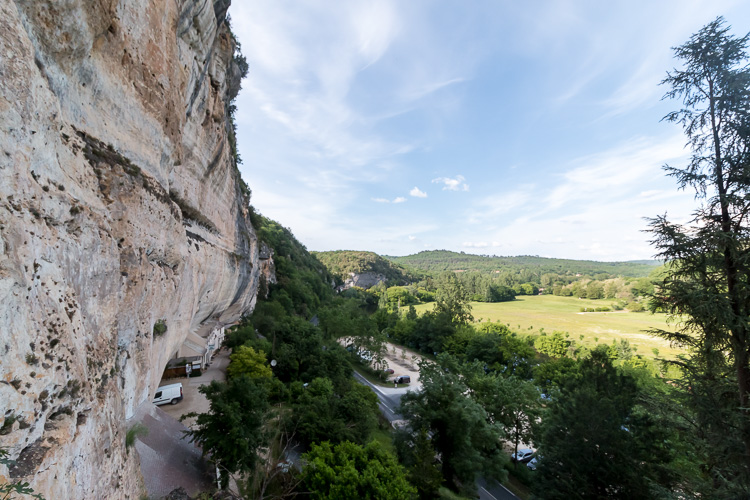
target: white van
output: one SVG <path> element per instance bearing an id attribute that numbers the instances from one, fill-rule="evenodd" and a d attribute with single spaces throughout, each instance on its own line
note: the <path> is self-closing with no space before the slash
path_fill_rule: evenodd
<path id="1" fill-rule="evenodd" d="M 177 383 L 158 387 L 152 402 L 156 405 L 160 405 L 169 403 L 174 405 L 175 404 L 183 399 L 183 388 L 181 383 Z"/>

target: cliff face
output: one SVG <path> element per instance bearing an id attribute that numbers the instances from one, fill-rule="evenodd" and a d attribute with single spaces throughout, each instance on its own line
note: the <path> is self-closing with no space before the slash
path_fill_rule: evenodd
<path id="1" fill-rule="evenodd" d="M 253 308 L 259 275 L 257 239 L 247 216 L 247 199 L 233 163 L 225 107 L 239 90 L 240 73 L 232 58 L 234 45 L 224 20 L 229 0 L 0 0 L 0 443 L 17 462 L 11 469 L 0 465 L 0 478 L 24 479 L 48 498 L 138 498 L 140 491 L 135 453 L 127 453 L 125 442 L 126 419 L 153 394 L 165 363 L 190 331 L 204 331 L 213 324 L 231 322 Z M 153 335 L 155 321 L 165 320 L 166 334 Z"/>

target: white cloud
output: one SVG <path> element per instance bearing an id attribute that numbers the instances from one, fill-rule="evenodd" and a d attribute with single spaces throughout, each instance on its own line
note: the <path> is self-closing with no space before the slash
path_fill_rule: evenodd
<path id="1" fill-rule="evenodd" d="M 422 191 L 417 187 L 415 186 L 409 193 L 411 196 L 421 198 L 425 198 L 427 197 L 427 193 Z"/>
<path id="2" fill-rule="evenodd" d="M 489 246 L 490 245 L 486 242 L 464 242 L 463 245 L 464 247 L 475 248 L 484 248 Z"/>
<path id="3" fill-rule="evenodd" d="M 527 184 L 514 186 L 512 190 L 507 192 L 498 192 L 475 201 L 473 207 L 468 211 L 467 218 L 468 222 L 474 224 L 485 224 L 495 222 L 499 219 L 518 213 L 521 207 L 527 207 L 535 195 L 540 191 L 536 186 Z"/>
<path id="4" fill-rule="evenodd" d="M 612 149 L 577 159 L 571 163 L 575 167 L 562 174 L 560 183 L 544 197 L 544 205 L 550 209 L 556 209 L 574 202 L 583 202 L 590 203 L 597 201 L 605 203 L 618 195 L 637 196 L 641 186 L 649 183 L 655 176 L 662 177 L 661 166 L 685 155 L 683 137 L 676 135 L 667 140 L 657 141 L 638 138 L 626 142 Z"/>
<path id="5" fill-rule="evenodd" d="M 483 248 L 480 244 L 488 238 L 507 255 L 532 254 L 574 258 L 593 258 L 603 260 L 621 260 L 647 258 L 655 253 L 648 240 L 646 217 L 652 217 L 668 209 L 671 219 L 678 221 L 691 212 L 694 205 L 693 193 L 677 190 L 672 179 L 665 176 L 661 168 L 665 163 L 679 164 L 685 161 L 684 138 L 676 135 L 668 138 L 637 139 L 625 141 L 618 146 L 568 162 L 568 167 L 556 176 L 540 176 L 537 184 L 516 185 L 474 201 L 464 214 L 470 225 L 464 225 L 458 235 L 466 248 Z"/>
<path id="6" fill-rule="evenodd" d="M 410 235 L 409 234 L 408 238 L 411 242 L 412 241 L 416 239 L 416 236 Z"/>
<path id="7" fill-rule="evenodd" d="M 444 184 L 443 190 L 460 191 L 469 191 L 469 186 L 464 182 L 465 178 L 461 175 L 457 175 L 456 178 L 442 177 L 436 178 L 432 180 L 432 183 Z"/>
<path id="8" fill-rule="evenodd" d="M 379 203 L 392 203 L 396 204 L 403 203 L 407 201 L 407 198 L 403 197 L 398 197 L 392 200 L 392 201 L 388 199 L 380 197 L 374 197 L 376 198 L 371 198 L 372 201 Z"/>

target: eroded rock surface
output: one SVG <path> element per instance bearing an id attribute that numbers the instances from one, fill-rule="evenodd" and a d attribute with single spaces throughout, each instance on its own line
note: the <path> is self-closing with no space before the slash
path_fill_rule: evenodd
<path id="1" fill-rule="evenodd" d="M 366 289 L 370 288 L 382 282 L 386 281 L 386 276 L 382 274 L 368 271 L 369 272 L 356 273 L 350 272 L 348 277 L 345 281 L 343 286 L 344 290 L 353 287 L 358 287 Z"/>
<path id="2" fill-rule="evenodd" d="M 226 106 L 239 90 L 239 70 L 233 60 L 234 43 L 225 22 L 228 0 L 0 0 L 0 443 L 18 463 L 10 469 L 0 466 L 0 478 L 22 479 L 48 498 L 139 498 L 142 488 L 134 451 L 125 449 L 126 421 L 153 393 L 166 362 L 188 333 L 206 329 L 209 323 L 230 323 L 253 308 L 259 278 L 258 243 L 246 213 L 248 201 L 234 163 Z M 156 320 L 165 320 L 165 334 L 154 335 Z"/>

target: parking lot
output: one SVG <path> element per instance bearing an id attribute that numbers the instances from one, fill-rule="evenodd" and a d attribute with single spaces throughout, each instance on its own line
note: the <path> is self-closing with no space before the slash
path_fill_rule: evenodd
<path id="1" fill-rule="evenodd" d="M 167 404 L 159 406 L 163 411 L 177 420 L 183 415 L 191 412 L 202 413 L 208 412 L 209 404 L 204 395 L 198 392 L 198 388 L 202 385 L 207 385 L 214 380 L 221 381 L 225 380 L 226 367 L 228 366 L 230 353 L 228 349 L 221 349 L 214 357 L 209 367 L 198 377 L 186 377 L 166 379 L 161 381 L 159 386 L 177 383 L 182 383 L 183 387 L 183 400 L 174 405 Z M 187 419 L 182 423 L 189 428 L 195 422 L 195 418 Z"/>

